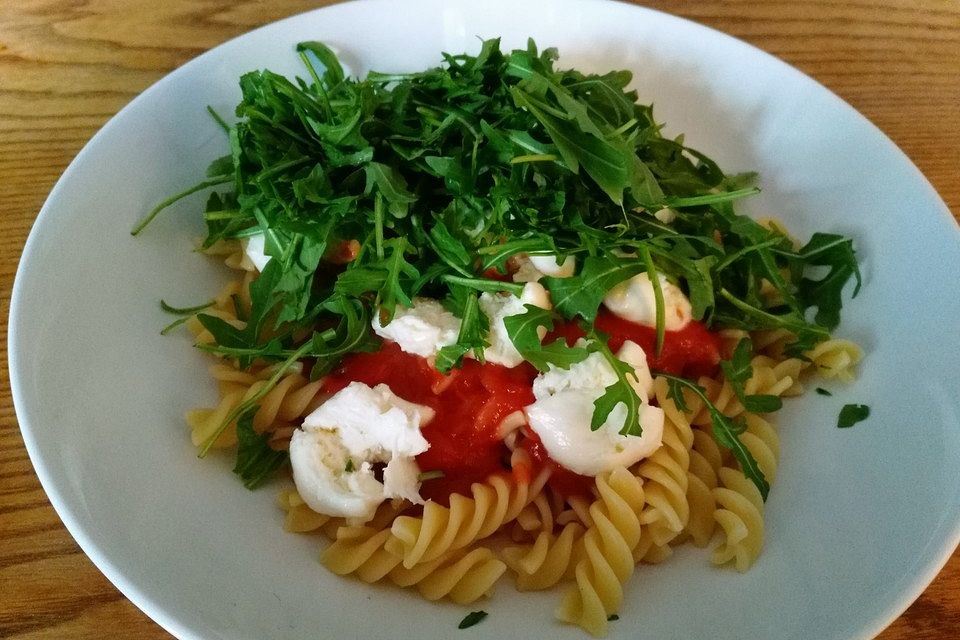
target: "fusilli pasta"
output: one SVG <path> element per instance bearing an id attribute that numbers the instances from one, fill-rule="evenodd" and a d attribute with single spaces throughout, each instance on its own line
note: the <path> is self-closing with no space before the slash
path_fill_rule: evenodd
<path id="1" fill-rule="evenodd" d="M 718 536 L 711 562 L 745 571 L 757 560 L 764 543 L 763 501 L 758 490 L 714 438 L 709 410 L 697 396 L 684 390 L 684 411 L 669 397 L 666 379 L 656 378 L 653 394 L 665 417 L 661 448 L 630 470 L 622 468 L 595 478 L 595 498 L 561 495 L 545 487 L 547 473 L 531 478 L 526 453 L 516 445 L 523 414 L 510 415 L 508 438 L 515 470 L 473 485 L 469 496 L 451 494 L 448 507 L 429 500 L 418 515 L 406 513 L 410 505 L 396 501 L 380 508 L 372 521 L 359 526 L 311 510 L 293 488 L 278 495 L 288 532 L 322 533 L 333 540 L 321 555 L 322 564 L 337 575 L 352 575 L 367 583 L 387 581 L 403 588 L 415 588 L 425 599 L 468 603 L 491 594 L 496 582 L 509 566 L 519 591 L 544 590 L 572 580 L 557 611 L 557 618 L 599 636 L 606 633 L 608 615 L 617 611 L 623 602 L 623 587 L 638 562 L 657 563 L 672 555 L 672 545 L 688 540 L 703 548 Z M 863 352 L 847 340 L 828 340 L 799 358 L 784 358 L 783 353 L 794 337 L 786 331 L 768 331 L 751 334 L 757 354 L 751 359 L 752 375 L 744 385 L 744 393 L 789 396 L 803 393 L 802 378 L 810 373 L 848 381 Z M 294 368 L 260 399 L 253 421 L 254 431 L 271 433 L 271 446 L 284 449 L 298 423 L 325 400 L 324 380 L 310 381 Z M 732 385 L 721 376 L 698 380 L 709 401 L 725 416 L 743 421 L 744 431 L 738 436 L 770 483 L 776 479 L 780 439 L 767 417 L 746 412 Z M 204 443 L 234 408 L 257 393 L 275 371 L 261 364 L 242 371 L 225 358 L 209 369 L 221 393 L 216 407 L 192 410 L 187 417 L 195 444 Z M 241 329 L 249 305 L 250 273 L 226 286 L 205 311 Z M 475 543 L 500 532 L 514 542 L 497 553 Z M 720 334 L 727 356 L 746 333 L 732 330 Z M 235 422 L 220 434 L 213 446 L 224 447 L 236 444 Z M 195 317 L 189 323 L 199 344 L 213 340 Z M 238 254 L 223 248 L 221 253 L 240 267 Z"/>
<path id="2" fill-rule="evenodd" d="M 450 496 L 450 507 L 445 507 L 433 501 L 427 502 L 420 517 L 402 516 L 395 520 L 391 528 L 394 538 L 391 542 L 391 550 L 401 556 L 405 567 L 410 568 L 419 563 L 431 561 L 452 550 L 460 549 L 476 541 L 490 536 L 503 525 L 514 520 L 525 506 L 535 498 L 542 488 L 546 478 L 542 476 L 530 482 L 519 481 L 511 476 L 497 475 L 491 477 L 487 483 L 474 483 L 471 488 L 471 497 L 454 494 Z"/>
<path id="3" fill-rule="evenodd" d="M 590 508 L 593 523 L 583 536 L 584 558 L 577 562 L 575 569 L 575 584 L 565 594 L 556 614 L 561 621 L 578 625 L 594 635 L 605 635 L 607 628 L 608 616 L 618 610 L 623 600 L 623 586 L 632 574 L 635 565 L 634 550 L 641 538 L 640 514 L 645 502 L 643 480 L 622 467 L 596 478 L 598 498 Z"/>
<path id="4" fill-rule="evenodd" d="M 759 555 L 764 541 L 763 500 L 757 487 L 739 471 L 725 466 L 719 473 L 722 486 L 714 489 L 713 493 L 717 506 L 714 516 L 723 534 L 723 539 L 714 551 L 712 557 L 714 563 L 720 565 L 732 562 L 738 571 L 746 571 L 753 563 Z"/>
<path id="5" fill-rule="evenodd" d="M 323 401 L 321 380 L 311 382 L 296 371 L 291 371 L 283 376 L 261 399 L 253 421 L 254 430 L 258 432 L 268 431 L 276 435 L 280 447 L 285 447 L 297 422 L 308 414 Z M 218 363 L 210 367 L 211 376 L 219 383 L 221 396 L 217 407 L 191 410 L 185 418 L 191 428 L 193 443 L 198 446 L 213 434 L 234 408 L 258 392 L 272 373 L 270 368 L 261 368 L 254 372 L 240 371 L 226 363 Z M 214 447 L 227 447 L 236 444 L 236 426 L 234 422 L 215 440 Z"/>

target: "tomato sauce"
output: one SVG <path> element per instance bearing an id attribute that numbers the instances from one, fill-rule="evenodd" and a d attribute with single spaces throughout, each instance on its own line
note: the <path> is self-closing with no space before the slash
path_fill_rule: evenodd
<path id="1" fill-rule="evenodd" d="M 649 367 L 653 371 L 694 378 L 714 375 L 718 370 L 721 346 L 719 338 L 700 322 L 691 321 L 683 329 L 676 331 L 665 331 L 663 346 L 660 354 L 656 354 L 656 329 L 620 318 L 602 307 L 595 320 L 595 327 L 609 337 L 608 345 L 612 351 L 617 352 L 626 340 L 631 340 L 640 346 L 646 354 Z M 545 338 L 545 343 L 562 336 L 570 346 L 586 334 L 574 321 L 556 325 L 553 332 Z"/>
<path id="2" fill-rule="evenodd" d="M 550 487 L 563 496 L 589 496 L 594 483 L 594 477 L 580 475 L 561 466 L 550 458 L 538 435 L 526 426 L 523 430 L 524 439 L 520 446 L 528 452 L 535 470 L 538 471 L 545 468 L 549 468 L 551 472 L 547 482 Z"/>
<path id="3" fill-rule="evenodd" d="M 422 472 L 441 471 L 444 477 L 422 481 L 421 496 L 447 505 L 452 492 L 470 496 L 470 486 L 509 468 L 509 453 L 497 430 L 503 419 L 533 402 L 532 382 L 538 372 L 526 362 L 515 368 L 465 359 L 462 367 L 445 375 L 438 372 L 427 359 L 403 352 L 396 343 L 386 341 L 378 352 L 349 354 L 327 379 L 326 390 L 333 394 L 355 380 L 369 385 L 386 384 L 395 394 L 408 401 L 431 407 L 436 415 L 421 431 L 431 447 L 416 458 Z M 619 350 L 625 340 L 633 340 L 645 350 L 652 370 L 692 377 L 714 374 L 720 360 L 720 340 L 701 323 L 691 322 L 681 331 L 667 331 L 660 355 L 655 354 L 655 329 L 624 320 L 602 309 L 596 319 L 596 327 L 609 336 L 609 346 L 614 351 Z M 530 457 L 533 469 L 513 470 L 519 478 L 548 468 L 552 471 L 548 484 L 561 495 L 589 495 L 594 479 L 570 472 L 552 460 L 537 435 L 525 426 L 519 445 Z M 563 338 L 571 345 L 585 334 L 575 322 L 559 323 L 545 341 Z"/>
<path id="4" fill-rule="evenodd" d="M 534 402 L 531 383 L 537 371 L 527 363 L 512 369 L 465 358 L 462 369 L 454 369 L 447 375 L 437 372 L 425 358 L 402 351 L 395 343 L 387 342 L 378 352 L 350 354 L 327 380 L 326 389 L 335 393 L 355 380 L 370 385 L 387 384 L 395 394 L 406 400 L 433 408 L 437 415 L 421 430 L 431 448 L 416 457 L 420 469 L 425 472 L 438 470 L 444 472 L 444 478 L 425 480 L 420 488 L 422 497 L 447 504 L 451 493 L 469 494 L 472 483 L 486 480 L 491 474 L 504 471 L 507 453 L 497 429 L 504 417 Z"/>

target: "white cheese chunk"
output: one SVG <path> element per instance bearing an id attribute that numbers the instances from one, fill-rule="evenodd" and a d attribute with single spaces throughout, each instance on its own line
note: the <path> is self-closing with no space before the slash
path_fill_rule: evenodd
<path id="1" fill-rule="evenodd" d="M 624 319 L 640 324 L 652 327 L 656 326 L 656 301 L 654 289 L 647 273 L 641 273 L 614 286 L 606 295 L 603 300 L 604 305 L 614 314 Z M 663 274 L 658 274 L 664 300 L 665 329 L 671 331 L 680 330 L 692 320 L 692 306 L 679 287 L 667 280 Z"/>
<path id="2" fill-rule="evenodd" d="M 324 514 L 349 518 L 357 522 L 364 522 L 372 518 L 379 504 L 388 498 L 404 498 L 415 503 L 422 503 L 419 493 L 418 469 L 414 456 L 427 450 L 430 446 L 419 429 L 433 418 L 435 412 L 431 408 L 408 402 L 397 396 L 385 385 L 370 386 L 357 382 L 353 382 L 330 398 L 304 419 L 303 427 L 294 432 L 290 446 L 290 458 L 294 480 L 300 495 L 311 509 Z M 385 463 L 383 484 L 375 478 L 373 463 Z"/>
<path id="3" fill-rule="evenodd" d="M 529 259 L 524 258 L 524 259 L 520 261 L 516 271 L 511 276 L 513 281 L 518 283 L 537 282 L 545 275 L 537 269 Z"/>
<path id="4" fill-rule="evenodd" d="M 616 357 L 634 367 L 635 376 L 628 379 L 642 402 L 640 414 L 641 436 L 620 435 L 626 416 L 626 408 L 622 403 L 616 406 L 607 419 L 596 431 L 591 431 L 590 426 L 594 410 L 594 403 L 618 377 L 600 353 L 593 353 L 585 360 L 565 370 L 551 366 L 549 371 L 538 376 L 533 385 L 536 401 L 524 409 L 530 427 L 540 438 L 550 457 L 563 467 L 583 475 L 593 476 L 620 466 L 628 466 L 652 454 L 661 446 L 664 416 L 660 408 L 649 405 L 647 400 L 652 390 L 652 381 L 642 349 L 632 341 L 626 341 Z"/>
<path id="5" fill-rule="evenodd" d="M 632 341 L 626 339 L 616 355 L 618 359 L 632 366 L 634 370 L 634 375 L 627 378 L 642 400 L 646 401 L 653 395 L 654 389 L 653 378 L 648 365 L 645 352 L 639 345 Z"/>
<path id="6" fill-rule="evenodd" d="M 265 254 L 265 236 L 261 233 L 257 233 L 241 240 L 241 244 L 246 257 L 258 271 L 262 272 L 271 257 Z"/>
<path id="7" fill-rule="evenodd" d="M 576 261 L 574 256 L 570 255 L 565 258 L 562 263 L 558 264 L 556 255 L 544 255 L 542 256 L 530 256 L 529 260 L 535 268 L 545 275 L 558 278 L 565 278 L 574 276 L 576 268 Z"/>
<path id="8" fill-rule="evenodd" d="M 415 504 L 423 504 L 424 502 L 419 493 L 420 483 L 418 479 L 420 472 L 419 466 L 413 457 L 399 456 L 393 458 L 385 468 L 383 474 L 383 489 L 385 496 L 392 498 L 403 498 Z"/>
<path id="9" fill-rule="evenodd" d="M 486 361 L 512 368 L 522 363 L 523 359 L 511 340 L 505 327 L 504 318 L 525 313 L 525 305 L 529 304 L 546 309 L 551 309 L 549 294 L 543 286 L 536 282 L 525 284 L 520 298 L 510 294 L 501 294 L 485 292 L 480 295 L 479 306 L 488 319 L 490 328 L 488 338 L 489 346 L 484 349 L 484 357 Z M 547 331 L 541 327 L 542 337 Z"/>
<path id="10" fill-rule="evenodd" d="M 382 325 L 378 313 L 372 318 L 372 327 L 375 333 L 383 338 L 396 342 L 404 352 L 421 356 L 426 358 L 435 357 L 442 348 L 456 343 L 460 329 L 461 321 L 438 301 L 426 298 L 413 298 L 413 307 L 408 308 L 397 306 L 392 320 L 387 325 Z"/>
<path id="11" fill-rule="evenodd" d="M 512 277 L 514 282 L 535 282 L 546 276 L 561 278 L 571 277 L 575 274 L 576 266 L 576 260 L 574 256 L 567 256 L 561 264 L 557 265 L 557 255 L 531 256 L 521 255 L 518 259 L 518 266 Z"/>

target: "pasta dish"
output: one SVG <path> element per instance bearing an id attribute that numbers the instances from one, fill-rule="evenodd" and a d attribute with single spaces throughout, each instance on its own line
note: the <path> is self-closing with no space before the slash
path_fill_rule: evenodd
<path id="1" fill-rule="evenodd" d="M 179 197 L 209 188 L 201 251 L 231 266 L 236 276 L 208 303 L 186 309 L 163 305 L 193 332 L 198 347 L 210 354 L 218 401 L 188 413 L 187 422 L 202 457 L 215 448 L 236 451 L 235 472 L 248 488 L 277 483 L 287 531 L 326 536 L 320 562 L 335 574 L 415 589 L 427 599 L 474 603 L 508 578 L 519 591 L 559 588 L 558 619 L 601 637 L 621 613 L 627 583 L 639 564 L 665 561 L 679 543 L 711 548 L 712 563 L 746 571 L 764 546 L 764 506 L 776 477 L 780 446 L 773 418 L 785 398 L 802 394 L 810 376 L 847 382 L 862 354 L 855 343 L 833 337 L 846 293 L 859 289 L 860 277 L 851 239 L 825 232 L 798 243 L 776 220 L 756 220 L 735 212 L 735 203 L 758 192 L 755 174 L 726 174 L 708 156 L 665 134 L 651 107 L 639 103 L 628 71 L 593 74 L 557 69 L 554 49 L 502 51 L 498 40 L 487 40 L 476 55 L 444 55 L 443 66 L 414 73 L 348 77 L 332 49 L 317 41 L 299 44 L 305 79 L 258 71 L 243 75 L 235 123 L 210 110 L 225 132 L 231 153 L 212 162 L 206 179 L 153 210 L 134 233 Z"/>

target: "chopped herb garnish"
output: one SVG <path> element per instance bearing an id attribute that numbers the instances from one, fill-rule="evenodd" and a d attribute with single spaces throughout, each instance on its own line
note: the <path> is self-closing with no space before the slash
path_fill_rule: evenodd
<path id="1" fill-rule="evenodd" d="M 355 471 L 355 466 L 353 460 L 350 458 L 348 458 L 345 465 L 344 472 L 347 473 L 351 473 Z"/>
<path id="2" fill-rule="evenodd" d="M 841 409 L 838 420 L 838 428 L 849 428 L 862 421 L 867 419 L 870 413 L 870 409 L 867 405 L 853 404 L 847 404 Z"/>
<path id="3" fill-rule="evenodd" d="M 607 619 L 609 621 L 616 621 L 620 619 L 618 614 L 610 614 Z"/>
<path id="4" fill-rule="evenodd" d="M 830 391 L 821 387 L 816 387 L 815 390 L 817 394 L 824 396 L 828 396 L 828 397 L 833 395 Z"/>
<path id="5" fill-rule="evenodd" d="M 480 610 L 482 611 L 474 611 L 465 616 L 458 626 L 458 629 L 465 629 L 473 626 L 477 624 L 487 617 L 487 612 Z"/>

